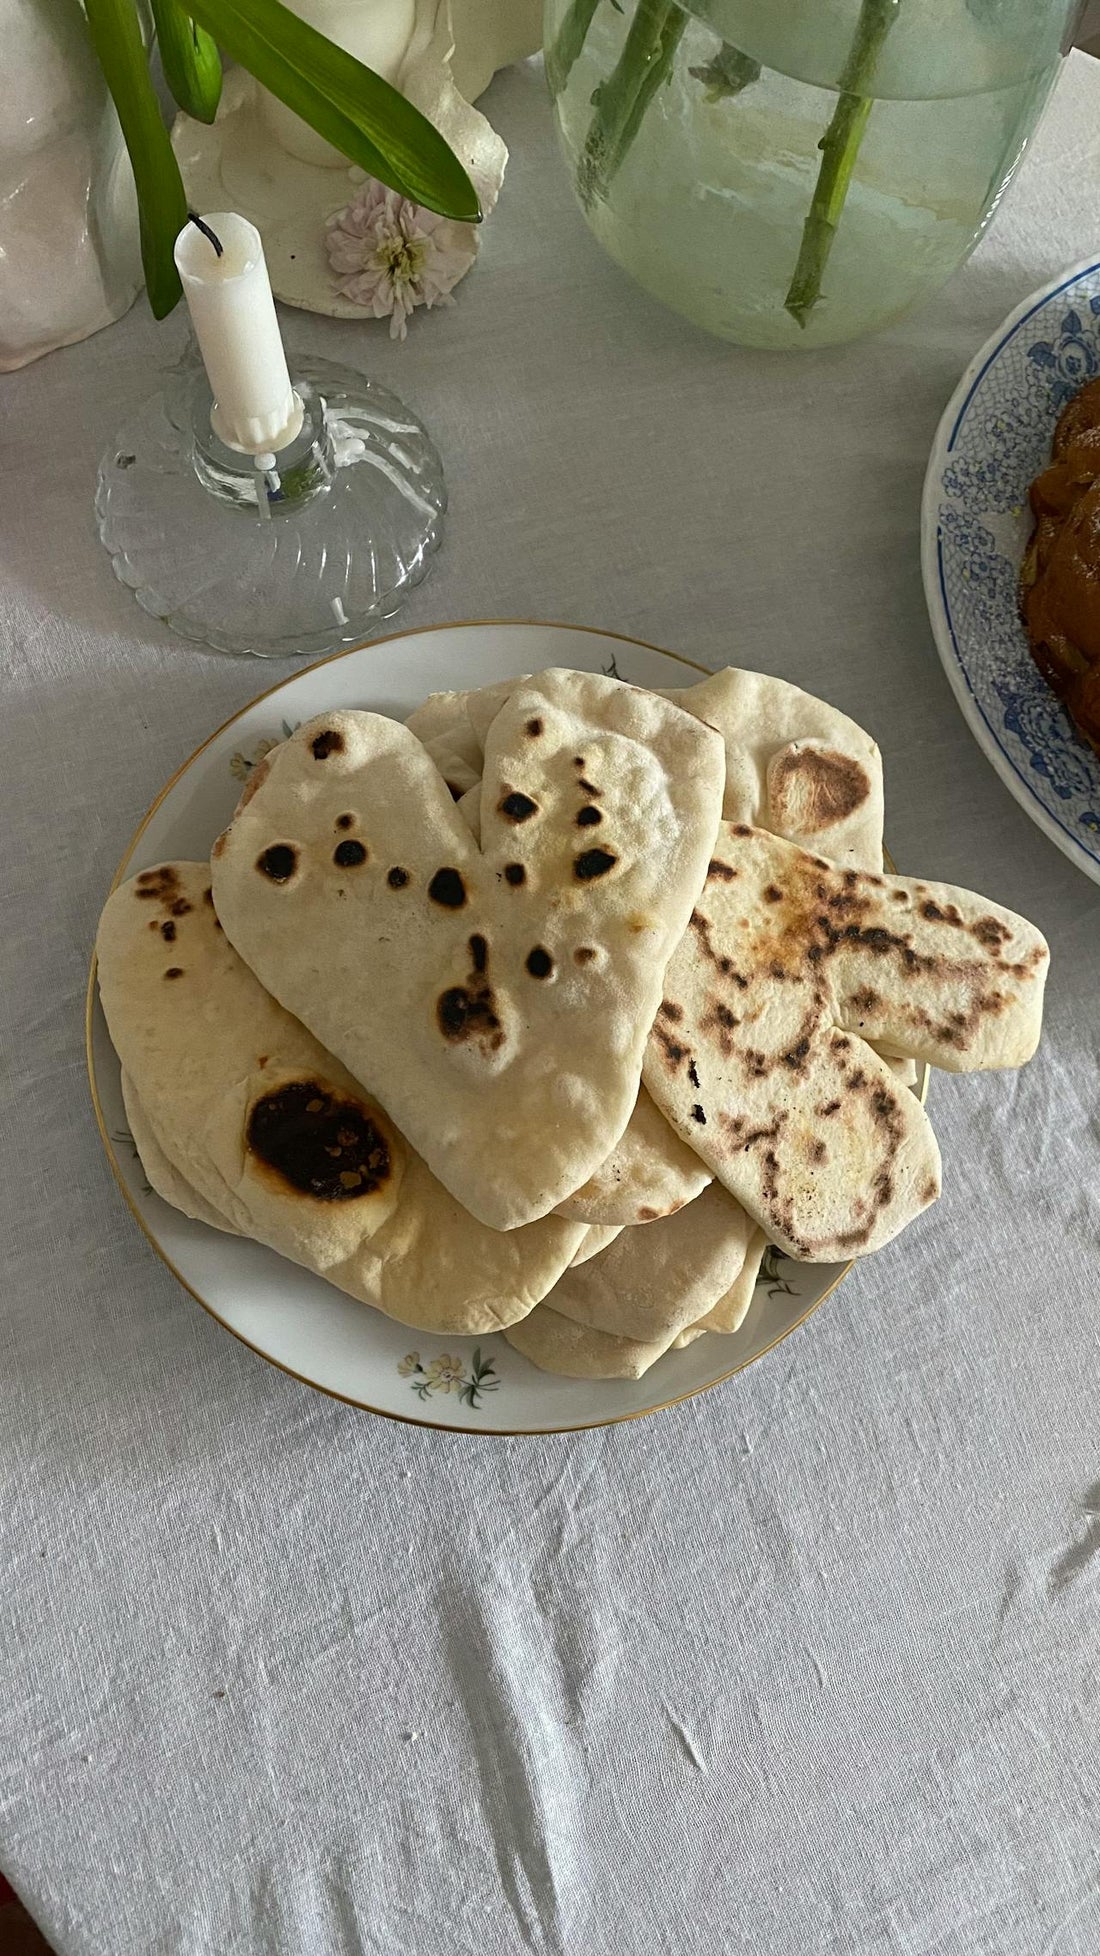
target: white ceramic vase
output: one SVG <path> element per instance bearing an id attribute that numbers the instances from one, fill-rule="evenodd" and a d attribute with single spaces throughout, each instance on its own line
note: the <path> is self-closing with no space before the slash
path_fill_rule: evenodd
<path id="1" fill-rule="evenodd" d="M 191 204 L 199 210 L 234 209 L 260 228 L 274 293 L 284 303 L 331 316 L 364 320 L 364 309 L 341 293 L 325 252 L 326 221 L 350 201 L 364 173 L 350 170 L 347 160 L 239 67 L 228 70 L 216 121 L 207 126 L 180 114 L 173 128 L 173 142 Z M 499 69 L 532 53 L 541 45 L 541 0 L 286 0 L 296 13 L 394 84 L 444 136 L 471 175 L 486 218 L 493 209 L 504 178 L 508 152 L 505 143 L 474 103 Z"/>
<path id="2" fill-rule="evenodd" d="M 77 0 L 0 0 L 0 46 L 3 50 L 3 85 L 0 89 L 0 370 L 11 371 L 58 347 L 81 340 L 118 318 L 132 303 L 142 283 L 136 200 L 132 175 L 115 112 L 93 54 L 84 17 Z"/>
<path id="3" fill-rule="evenodd" d="M 496 70 L 534 52 L 541 46 L 541 0 L 286 0 L 294 12 L 412 98 L 432 117 L 432 102 L 418 100 L 421 90 L 412 85 L 426 59 L 439 65 L 445 49 L 449 85 L 469 105 L 484 91 Z M 267 132 L 278 147 L 303 161 L 330 167 L 346 167 L 344 158 L 289 109 L 265 91 L 260 91 L 260 115 Z"/>

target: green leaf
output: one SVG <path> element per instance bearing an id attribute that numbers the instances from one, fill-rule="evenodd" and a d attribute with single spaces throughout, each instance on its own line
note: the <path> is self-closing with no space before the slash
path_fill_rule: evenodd
<path id="1" fill-rule="evenodd" d="M 224 51 L 355 164 L 410 199 L 451 218 L 477 223 L 481 215 L 477 195 L 463 166 L 434 126 L 388 83 L 275 0 L 187 0 L 194 19 L 213 34 Z"/>
<path id="2" fill-rule="evenodd" d="M 91 38 L 118 115 L 135 176 L 139 206 L 142 260 L 151 308 L 158 319 L 168 315 L 182 294 L 172 254 L 175 239 L 187 218 L 187 204 L 183 184 L 152 83 L 134 0 L 86 0 L 86 13 Z"/>
<path id="3" fill-rule="evenodd" d="M 729 43 L 723 43 L 717 53 L 706 64 L 689 67 L 689 75 L 703 84 L 706 91 L 705 100 L 711 104 L 736 97 L 760 78 L 762 70 L 759 61 L 745 55 Z"/>
<path id="4" fill-rule="evenodd" d="M 175 101 L 190 116 L 205 123 L 214 121 L 221 93 L 222 79 L 221 61 L 214 38 L 197 26 L 177 0 L 152 0 L 152 11 L 164 75 Z"/>

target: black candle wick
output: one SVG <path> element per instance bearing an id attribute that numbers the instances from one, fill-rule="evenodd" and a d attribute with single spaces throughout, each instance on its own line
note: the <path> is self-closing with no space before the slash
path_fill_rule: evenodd
<path id="1" fill-rule="evenodd" d="M 188 220 L 195 225 L 213 246 L 218 258 L 223 255 L 223 245 L 211 227 L 199 216 L 194 211 L 188 211 Z"/>

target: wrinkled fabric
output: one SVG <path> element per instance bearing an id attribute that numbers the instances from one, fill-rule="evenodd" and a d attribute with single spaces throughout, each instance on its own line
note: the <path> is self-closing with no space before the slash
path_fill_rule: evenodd
<path id="1" fill-rule="evenodd" d="M 212 727 L 290 667 L 219 658 L 170 637 L 113 580 L 92 520 L 93 460 L 181 344 L 182 322 L 155 327 L 146 311 L 5 381 L 0 664 L 0 1043 L 0 1863 L 62 1956 L 717 1956 L 1094 1956 L 1099 1944 L 1096 1627 L 1100 1582 L 1100 1011 L 1100 894 L 1029 824 L 977 750 L 940 672 L 922 601 L 916 536 L 921 479 L 938 417 L 967 359 L 1008 309 L 1093 241 L 1100 141 L 1100 69 L 1077 57 L 989 239 L 921 316 L 862 346 L 782 361 L 709 342 L 629 285 L 584 231 L 556 156 L 540 74 L 519 69 L 496 83 L 490 107 L 513 152 L 507 192 L 454 309 L 428 317 L 403 348 L 370 328 L 287 314 L 289 347 L 362 362 L 424 414 L 445 456 L 452 498 L 446 546 L 400 622 L 552 616 L 637 634 L 708 664 L 759 664 L 827 697 L 870 729 L 885 751 L 889 845 L 903 871 L 972 885 L 1034 919 L 1053 946 L 1045 1045 L 1023 1074 L 934 1081 L 930 1105 L 946 1163 L 943 1201 L 839 1289 L 807 1327 L 740 1378 L 664 1415 L 601 1431 L 536 1440 L 469 1438 L 398 1425 L 322 1399 L 235 1343 L 171 1280 L 124 1210 L 98 1143 L 83 1070 L 83 991 L 95 919 L 116 863 L 147 802 Z"/>

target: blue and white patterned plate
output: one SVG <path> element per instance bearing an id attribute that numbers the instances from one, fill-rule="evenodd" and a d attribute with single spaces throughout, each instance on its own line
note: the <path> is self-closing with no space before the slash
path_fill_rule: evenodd
<path id="1" fill-rule="evenodd" d="M 1031 530 L 1027 487 L 1048 459 L 1055 423 L 1062 408 L 1084 383 L 1100 374 L 1100 258 L 1093 257 L 1025 301 L 1002 325 L 969 365 L 940 423 L 926 475 L 922 514 L 922 562 L 927 603 L 939 652 L 962 711 L 986 755 L 1021 805 L 1057 846 L 1092 879 L 1100 882 L 1100 759 L 1075 732 L 1070 719 L 1032 661 L 1017 605 L 1020 565 Z"/>

